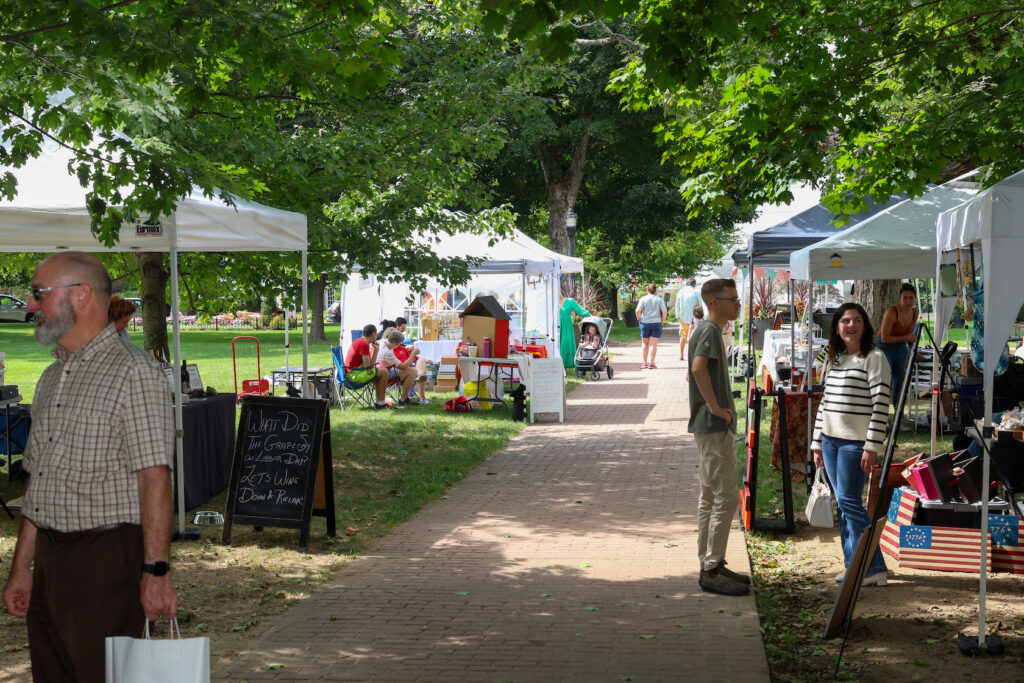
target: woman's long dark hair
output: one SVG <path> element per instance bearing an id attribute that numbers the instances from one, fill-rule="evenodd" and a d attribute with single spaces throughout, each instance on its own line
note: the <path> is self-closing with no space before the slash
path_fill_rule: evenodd
<path id="1" fill-rule="evenodd" d="M 865 357 L 874 347 L 875 333 L 865 309 L 857 303 L 849 302 L 841 305 L 832 316 L 829 332 L 829 342 L 828 361 L 830 366 L 838 362 L 839 357 L 846 352 L 846 345 L 839 334 L 838 329 L 840 319 L 848 310 L 853 310 L 859 313 L 863 321 L 863 331 L 860 346 L 860 356 Z"/>

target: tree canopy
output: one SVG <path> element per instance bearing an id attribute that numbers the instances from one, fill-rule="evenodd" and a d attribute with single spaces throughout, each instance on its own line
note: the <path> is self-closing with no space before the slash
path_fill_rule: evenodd
<path id="1" fill-rule="evenodd" d="M 1015 139 L 1024 115 L 1017 103 L 1024 73 L 1021 69 L 1024 9 L 994 0 L 934 1 L 867 0 L 770 2 L 670 0 L 498 2 L 485 1 L 489 26 L 503 26 L 558 55 L 570 48 L 573 24 L 637 11 L 643 25 L 636 40 L 643 48 L 619 81 L 632 107 L 663 106 L 672 120 L 659 130 L 667 156 L 689 177 L 682 189 L 692 208 L 729 204 L 733 193 L 752 206 L 768 200 L 788 199 L 788 188 L 793 180 L 814 180 L 825 186 L 826 201 L 842 211 L 856 212 L 867 195 L 879 199 L 902 192 L 918 195 L 928 183 L 947 178 L 962 169 L 986 164 L 989 182 L 1020 169 L 1023 153 Z"/>

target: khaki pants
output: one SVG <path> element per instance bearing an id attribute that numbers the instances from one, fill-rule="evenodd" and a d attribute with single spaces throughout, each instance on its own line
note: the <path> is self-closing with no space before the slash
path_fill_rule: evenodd
<path id="1" fill-rule="evenodd" d="M 686 356 L 686 345 L 688 341 L 688 338 L 693 327 L 693 325 L 680 321 L 680 355 L 685 358 Z"/>
<path id="2" fill-rule="evenodd" d="M 698 507 L 698 555 L 704 570 L 714 569 L 725 556 L 731 524 L 738 508 L 739 498 L 734 433 L 730 430 L 719 432 L 695 433 L 694 437 L 701 456 L 700 465 L 700 491 Z"/>

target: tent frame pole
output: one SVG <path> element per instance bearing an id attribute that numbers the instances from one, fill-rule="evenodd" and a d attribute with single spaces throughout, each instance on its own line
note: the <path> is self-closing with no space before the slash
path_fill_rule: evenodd
<path id="1" fill-rule="evenodd" d="M 177 475 L 174 484 L 176 489 L 178 513 L 178 538 L 185 538 L 185 500 L 183 450 L 183 427 L 182 388 L 179 381 L 172 387 L 176 450 L 175 454 Z M 172 356 L 174 365 L 173 373 L 180 372 L 181 364 L 180 322 L 179 317 L 179 281 L 177 240 L 175 218 L 172 214 L 167 220 L 170 236 L 169 256 L 171 275 Z"/>
<path id="2" fill-rule="evenodd" d="M 304 398 L 309 398 L 307 389 L 308 385 L 308 332 L 309 322 L 308 299 L 308 247 L 301 251 L 302 288 L 302 309 L 303 313 L 302 332 L 303 365 L 302 386 L 302 394 Z"/>

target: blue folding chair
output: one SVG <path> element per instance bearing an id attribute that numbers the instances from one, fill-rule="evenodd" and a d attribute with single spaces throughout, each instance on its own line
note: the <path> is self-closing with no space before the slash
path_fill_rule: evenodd
<path id="1" fill-rule="evenodd" d="M 335 403 L 343 410 L 356 406 L 373 409 L 375 399 L 375 390 L 374 386 L 375 378 L 361 383 L 354 382 L 348 379 L 348 372 L 353 369 L 344 365 L 341 346 L 332 346 L 331 351 L 336 371 L 334 387 Z"/>

